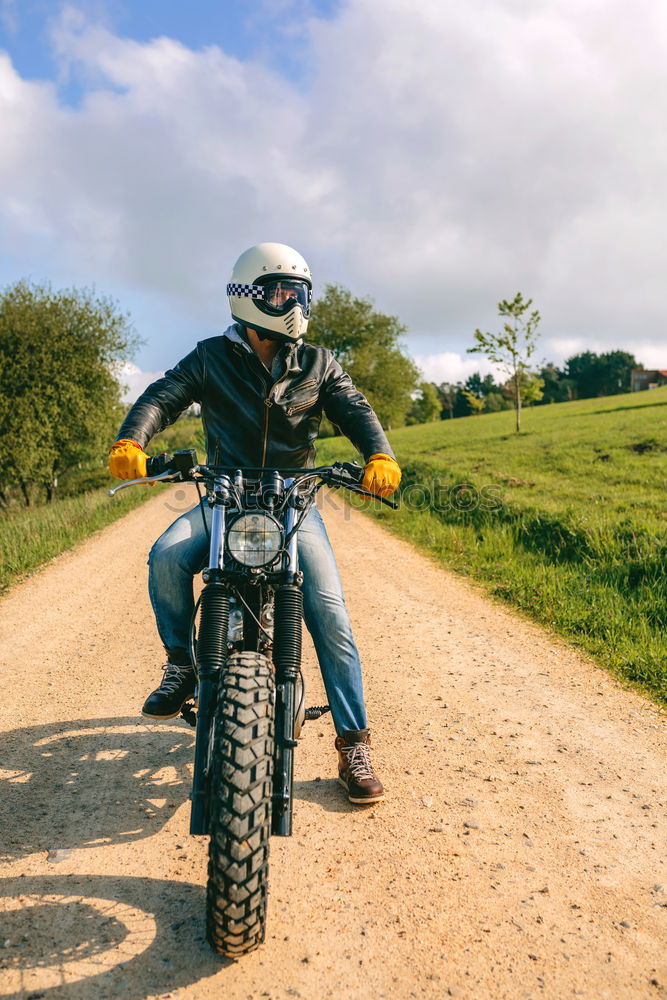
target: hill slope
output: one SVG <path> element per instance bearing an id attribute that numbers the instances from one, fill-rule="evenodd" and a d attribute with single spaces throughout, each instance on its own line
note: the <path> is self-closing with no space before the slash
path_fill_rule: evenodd
<path id="1" fill-rule="evenodd" d="M 513 414 L 506 412 L 399 429 L 390 436 L 404 473 L 401 510 L 396 514 L 373 511 L 387 527 L 415 542 L 461 572 L 481 580 L 497 595 L 586 648 L 620 675 L 667 701 L 667 644 L 664 637 L 667 620 L 667 510 L 664 497 L 667 477 L 667 393 L 667 389 L 534 408 L 524 415 L 525 430 L 518 436 L 512 429 Z M 351 456 L 350 446 L 343 439 L 329 439 L 320 445 L 318 461 Z"/>

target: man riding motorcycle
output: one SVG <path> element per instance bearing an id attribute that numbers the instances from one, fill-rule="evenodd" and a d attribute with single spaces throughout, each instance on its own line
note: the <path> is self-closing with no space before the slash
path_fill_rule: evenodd
<path id="1" fill-rule="evenodd" d="M 363 488 L 387 497 L 399 486 L 401 473 L 376 414 L 328 349 L 304 343 L 312 296 L 311 272 L 302 255 L 284 244 L 262 243 L 244 252 L 235 264 L 227 289 L 233 322 L 222 335 L 202 341 L 172 369 L 148 387 L 131 408 L 110 451 L 109 469 L 116 478 L 129 479 L 146 476 L 146 445 L 154 435 L 175 421 L 194 401 L 200 403 L 209 463 L 237 467 L 313 468 L 316 440 L 322 413 L 338 426 L 365 458 Z M 298 534 L 298 562 L 303 575 L 304 619 L 314 643 L 337 734 L 335 745 L 339 753 L 339 778 L 353 803 L 373 803 L 384 798 L 384 789 L 371 764 L 360 660 L 352 632 L 333 552 L 319 511 L 312 507 Z M 161 684 L 148 696 L 141 713 L 154 721 L 174 718 L 195 690 L 195 675 L 189 652 L 189 629 L 194 607 L 193 577 L 207 565 L 208 545 L 200 511 L 196 508 L 179 517 L 154 544 L 149 557 L 149 592 L 160 636 L 168 656 Z"/>

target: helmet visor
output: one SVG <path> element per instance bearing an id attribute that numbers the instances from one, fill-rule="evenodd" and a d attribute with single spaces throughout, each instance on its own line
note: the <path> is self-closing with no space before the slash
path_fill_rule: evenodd
<path id="1" fill-rule="evenodd" d="M 282 315 L 288 312 L 297 304 L 301 306 L 304 316 L 308 316 L 310 308 L 310 298 L 311 292 L 309 283 L 301 279 L 293 278 L 272 278 L 261 282 L 261 288 L 263 293 L 260 307 L 270 314 L 277 315 Z"/>

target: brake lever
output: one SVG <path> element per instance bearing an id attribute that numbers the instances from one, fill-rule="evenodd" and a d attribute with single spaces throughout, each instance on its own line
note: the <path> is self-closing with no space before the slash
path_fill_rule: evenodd
<path id="1" fill-rule="evenodd" d="M 327 485 L 338 487 L 342 487 L 363 496 L 378 500 L 388 506 L 392 509 L 396 510 L 400 505 L 379 495 L 362 489 L 356 480 L 351 481 L 346 481 L 347 477 L 352 478 L 347 472 L 344 476 L 341 472 L 326 478 Z"/>
<path id="2" fill-rule="evenodd" d="M 335 480 L 342 485 L 349 486 L 359 486 L 363 476 L 363 468 L 356 463 L 344 462 L 346 463 L 335 462 L 330 468 L 331 470 L 327 478 Z"/>
<path id="3" fill-rule="evenodd" d="M 107 491 L 107 496 L 112 497 L 119 491 L 127 487 L 139 484 L 150 484 L 161 481 L 168 480 L 177 482 L 182 480 L 182 474 L 179 472 L 176 473 L 172 470 L 149 477 L 142 477 L 132 480 L 128 480 L 123 482 L 117 486 Z"/>
<path id="4" fill-rule="evenodd" d="M 379 501 L 395 510 L 399 508 L 399 504 L 381 496 L 355 487 L 348 486 L 347 488 L 359 495 L 365 496 Z"/>

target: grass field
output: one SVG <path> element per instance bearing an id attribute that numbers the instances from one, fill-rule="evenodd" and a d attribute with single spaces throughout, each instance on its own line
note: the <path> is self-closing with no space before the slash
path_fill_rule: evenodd
<path id="1" fill-rule="evenodd" d="M 403 428 L 389 435 L 404 472 L 398 513 L 363 503 L 362 507 L 385 526 L 452 568 L 482 583 L 492 594 L 550 627 L 595 656 L 600 663 L 667 705 L 667 498 L 667 393 L 667 389 L 533 408 L 524 413 L 524 430 L 518 435 L 513 432 L 513 412 L 504 412 Z M 15 512 L 0 517 L 0 589 L 155 494 L 147 488 L 130 489 L 111 502 L 102 488 L 43 507 Z M 180 421 L 152 443 L 151 452 L 192 446 L 201 421 L 191 419 Z M 342 437 L 319 441 L 318 462 L 358 458 L 351 445 Z M 112 482 L 100 471 L 100 485 Z"/>
<path id="2" fill-rule="evenodd" d="M 549 626 L 595 656 L 599 662 L 667 704 L 667 496 L 667 390 L 654 391 L 533 408 L 524 414 L 524 430 L 518 436 L 513 430 L 513 412 L 503 412 L 400 429 L 389 436 L 404 471 L 400 510 L 395 514 L 384 509 L 370 511 L 388 528 L 440 559 L 455 570 L 482 582 L 494 595 Z M 320 442 L 317 462 L 355 457 L 352 447 L 341 437 Z"/>
<path id="3" fill-rule="evenodd" d="M 64 495 L 52 503 L 28 508 L 16 508 L 0 514 L 0 593 L 34 569 L 86 538 L 95 531 L 112 522 L 155 495 L 155 491 L 164 487 L 134 487 L 123 491 L 112 499 L 107 496 L 107 489 L 119 483 L 103 468 L 78 474 L 75 483 L 67 482 Z M 192 446 L 201 424 L 200 419 L 184 419 L 154 438 L 149 451 L 153 454 Z"/>

